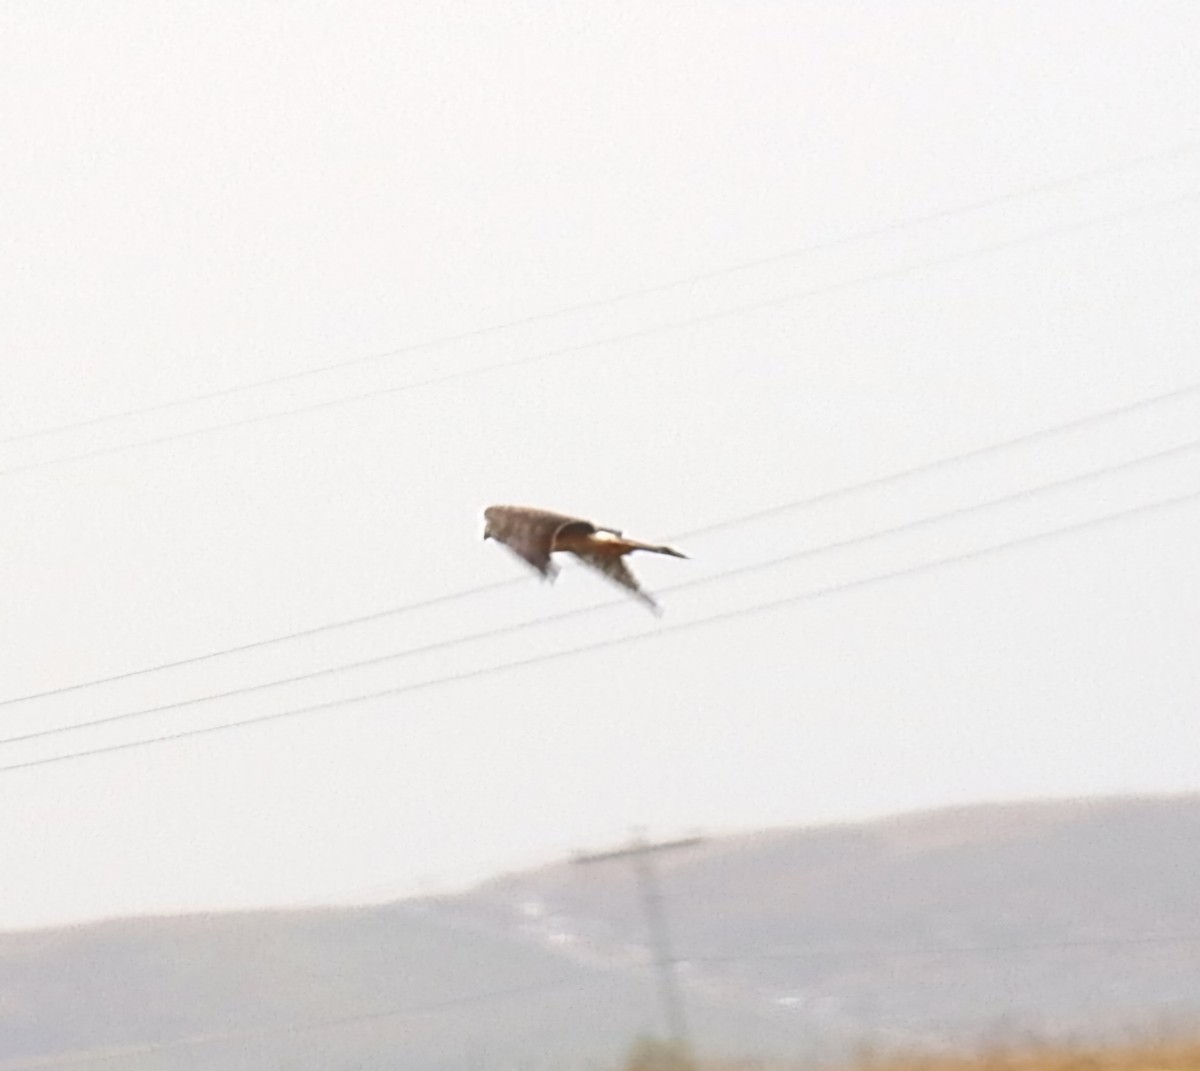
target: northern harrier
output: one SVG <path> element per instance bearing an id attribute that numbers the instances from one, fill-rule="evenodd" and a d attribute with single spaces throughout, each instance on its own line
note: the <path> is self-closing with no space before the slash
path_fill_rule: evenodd
<path id="1" fill-rule="evenodd" d="M 486 508 L 484 539 L 492 538 L 502 543 L 548 580 L 553 580 L 558 571 L 550 556 L 557 551 L 572 553 L 586 564 L 602 572 L 610 579 L 626 588 L 657 613 L 661 611 L 654 599 L 644 592 L 622 560 L 623 555 L 638 550 L 685 558 L 684 554 L 670 547 L 650 544 L 623 537 L 621 531 L 601 527 L 582 519 L 534 508 L 499 505 Z"/>

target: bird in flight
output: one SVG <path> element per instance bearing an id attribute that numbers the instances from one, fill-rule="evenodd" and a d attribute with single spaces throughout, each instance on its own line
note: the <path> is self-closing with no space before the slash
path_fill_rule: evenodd
<path id="1" fill-rule="evenodd" d="M 662 613 L 659 605 L 641 586 L 622 560 L 623 556 L 635 551 L 644 551 L 684 558 L 688 556 L 668 546 L 651 544 L 624 537 L 620 531 L 598 526 L 587 520 L 530 507 L 495 505 L 484 510 L 485 524 L 484 539 L 494 539 L 502 543 L 548 580 L 553 580 L 559 571 L 551 559 L 552 552 L 570 553 L 624 587 L 656 613 Z"/>

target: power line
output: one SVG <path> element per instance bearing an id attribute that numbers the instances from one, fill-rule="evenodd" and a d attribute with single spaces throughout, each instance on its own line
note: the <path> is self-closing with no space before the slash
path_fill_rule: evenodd
<path id="1" fill-rule="evenodd" d="M 1200 150 L 1200 143 L 1186 142 L 1168 149 L 1089 169 L 953 207 L 910 217 L 758 258 L 595 299 L 398 347 L 390 350 L 329 363 L 307 369 L 256 380 L 226 388 L 98 416 L 0 438 L 0 445 L 37 438 L 131 417 L 171 409 L 324 374 L 333 371 L 458 343 L 579 312 L 586 311 L 745 271 L 882 236 L 905 229 L 977 211 L 1194 152 Z"/>
<path id="2" fill-rule="evenodd" d="M 717 576 L 681 581 L 663 588 L 666 593 L 696 586 L 712 579 L 724 579 L 759 571 L 835 550 L 839 550 L 903 532 L 911 531 L 947 520 L 1038 495 L 1116 472 L 1151 463 L 1200 448 L 1200 439 L 1194 439 L 1162 450 L 1059 479 L 929 515 L 773 558 L 724 571 Z"/>
<path id="3" fill-rule="evenodd" d="M 953 455 L 925 462 L 850 485 L 829 490 L 796 502 L 786 502 L 741 516 L 732 521 L 725 521 L 694 529 L 675 537 L 679 539 L 708 534 L 741 523 L 758 520 L 790 511 L 800 505 L 807 506 L 840 498 L 850 493 L 888 484 L 914 475 L 935 471 L 963 461 L 1094 424 L 1200 391 L 1200 384 L 1194 384 L 1098 413 L 1088 415 L 1073 420 Z"/>
<path id="4" fill-rule="evenodd" d="M 923 574 L 945 566 L 983 558 L 1020 546 L 1029 545 L 1138 515 L 1169 508 L 1200 498 L 1199 490 L 1017 538 L 970 551 L 845 582 L 831 585 L 665 627 L 653 632 L 630 634 L 489 666 L 279 712 L 254 716 L 218 725 L 202 727 L 65 754 L 0 766 L 0 773 L 49 765 L 95 755 L 112 753 L 304 715 L 377 699 L 418 692 L 443 685 L 462 682 L 573 656 L 691 630 L 719 622 L 729 621 L 874 585 L 907 576 Z"/>
<path id="5" fill-rule="evenodd" d="M 1 707 L 53 696 L 205 661 L 226 655 L 243 652 L 270 645 L 385 618 L 512 586 L 524 582 L 526 577 L 494 582 L 463 591 L 446 594 L 397 607 L 393 607 L 326 624 L 315 626 L 281 635 L 252 641 L 205 653 L 73 684 L 58 687 L 7 699 L 0 700 Z"/>
<path id="6" fill-rule="evenodd" d="M 199 704 L 238 696 L 413 657 L 564 621 L 623 604 L 616 600 L 513 624 L 508 624 L 411 648 L 286 677 L 91 720 L 52 727 L 0 738 L 0 745 L 26 741 L 172 711 Z M 726 580 L 909 531 L 1094 479 L 1189 452 L 1200 446 L 1200 437 L 1165 449 L 963 506 L 731 569 L 712 575 L 665 586 L 662 591 L 667 593 Z"/>
<path id="7" fill-rule="evenodd" d="M 31 1063 L 13 1071 L 32 1071 L 105 1062 L 178 1049 L 306 1033 L 433 1012 L 480 1003 L 561 990 L 591 987 L 612 980 L 604 975 L 582 976 L 578 974 L 516 986 L 511 986 L 418 1004 L 397 1006 L 351 1015 L 312 1019 L 286 1024 L 213 1032 L 140 1045 L 127 1046 L 115 1051 L 70 1056 Z M 715 956 L 683 956 L 678 961 L 688 963 L 732 963 L 829 957 L 878 958 L 939 956 L 944 955 L 986 956 L 1016 953 L 1117 947 L 1186 945 L 1200 942 L 1200 933 L 1077 940 L 1014 942 L 1002 944 L 964 946 L 815 948 L 787 953 L 749 953 Z"/>
<path id="8" fill-rule="evenodd" d="M 600 977 L 581 977 L 577 975 L 517 986 L 512 986 L 419 1004 L 394 1007 L 352 1015 L 316 1019 L 279 1026 L 269 1026 L 216 1032 L 128 1047 L 105 1054 L 90 1054 L 38 1062 L 14 1071 L 35 1071 L 42 1068 L 71 1066 L 103 1062 L 177 1049 L 289 1035 L 433 1012 L 489 1001 L 583 986 L 594 986 L 607 979 Z"/>
<path id="9" fill-rule="evenodd" d="M 462 369 L 419 380 L 311 403 L 297 408 L 233 420 L 153 438 L 0 468 L 0 477 L 197 437 L 203 435 L 278 420 L 385 396 L 413 391 L 490 373 L 522 367 L 608 345 L 628 342 L 670 331 L 770 309 L 806 299 L 965 261 L 979 256 L 1052 237 L 1176 207 L 1200 198 L 1200 191 L 1192 191 L 1179 196 L 1047 228 L 1016 237 L 933 258 L 716 311 L 699 314 L 587 342 L 570 345 L 510 360 Z"/>
<path id="10" fill-rule="evenodd" d="M 1200 382 L 967 451 L 926 462 L 736 517 L 679 533 L 667 538 L 674 540 L 706 535 L 735 525 L 842 497 L 869 488 L 882 486 L 920 473 L 934 471 L 973 458 L 1100 422 L 1192 394 L 1200 393 Z M 160 671 L 198 663 L 227 655 L 360 624 L 528 582 L 527 578 L 521 577 L 497 582 L 267 638 L 257 640 L 150 666 L 1 700 L 1 707 L 67 693 Z"/>
<path id="11" fill-rule="evenodd" d="M 813 958 L 877 958 L 958 955 L 985 955 L 1045 951 L 1200 943 L 1200 934 L 1177 934 L 1173 935 L 1145 935 L 1133 937 L 1017 942 L 998 944 L 935 946 L 820 947 L 786 952 L 750 953 L 704 956 L 682 956 L 681 961 L 692 963 L 715 963 L 765 961 L 785 961 Z"/>

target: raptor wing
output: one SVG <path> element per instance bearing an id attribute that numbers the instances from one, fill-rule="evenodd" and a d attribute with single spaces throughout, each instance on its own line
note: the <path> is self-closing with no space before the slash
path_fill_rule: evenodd
<path id="1" fill-rule="evenodd" d="M 633 596 L 646 605 L 656 614 L 661 614 L 661 607 L 648 593 L 643 590 L 637 580 L 620 556 L 607 552 L 590 551 L 585 548 L 572 551 L 582 562 L 600 572 L 613 582 L 627 589 Z"/>
<path id="2" fill-rule="evenodd" d="M 518 507 L 492 507 L 488 512 L 490 520 L 490 534 L 545 578 L 553 580 L 558 571 L 551 561 L 555 533 L 568 519 L 548 512 Z"/>

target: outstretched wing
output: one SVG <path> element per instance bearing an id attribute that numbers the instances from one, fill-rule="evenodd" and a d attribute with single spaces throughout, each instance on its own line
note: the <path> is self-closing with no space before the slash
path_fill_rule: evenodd
<path id="1" fill-rule="evenodd" d="M 547 579 L 553 580 L 559 570 L 550 560 L 556 534 L 565 527 L 590 526 L 587 522 L 549 511 L 517 506 L 492 506 L 485 511 L 489 535 L 503 544 Z"/>
<path id="2" fill-rule="evenodd" d="M 625 588 L 657 614 L 661 614 L 661 609 L 657 602 L 641 588 L 637 580 L 625 564 L 621 557 L 610 552 L 580 548 L 571 550 L 581 561 L 602 573 L 611 580 Z"/>

